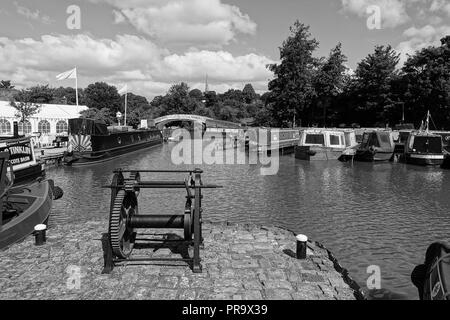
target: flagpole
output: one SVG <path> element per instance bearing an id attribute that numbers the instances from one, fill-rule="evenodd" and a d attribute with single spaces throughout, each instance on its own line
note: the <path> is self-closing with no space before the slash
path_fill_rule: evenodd
<path id="1" fill-rule="evenodd" d="M 127 123 L 127 90 L 126 88 L 125 97 L 125 109 L 124 124 L 126 127 Z"/>
<path id="2" fill-rule="evenodd" d="M 76 88 L 76 104 L 78 108 L 78 92 L 77 77 L 78 79 L 77 71 L 77 67 L 75 67 L 75 71 L 76 77 L 75 76 Z"/>

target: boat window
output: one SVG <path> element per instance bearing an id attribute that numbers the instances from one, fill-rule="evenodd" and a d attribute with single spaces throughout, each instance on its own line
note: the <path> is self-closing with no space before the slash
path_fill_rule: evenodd
<path id="1" fill-rule="evenodd" d="M 325 140 L 324 139 L 324 135 L 322 134 L 307 134 L 306 136 L 305 143 L 307 144 L 324 145 Z"/>
<path id="2" fill-rule="evenodd" d="M 370 133 L 370 138 L 369 145 L 372 146 L 376 147 L 380 147 L 380 144 L 378 140 L 377 135 L 376 133 L 372 133 L 371 135 Z"/>
<path id="3" fill-rule="evenodd" d="M 340 145 L 340 141 L 339 136 L 334 135 L 330 135 L 330 145 Z"/>
<path id="4" fill-rule="evenodd" d="M 371 134 L 369 133 L 364 133 L 362 138 L 361 143 L 362 146 L 366 146 L 368 144 L 371 137 Z"/>
<path id="5" fill-rule="evenodd" d="M 413 150 L 414 149 L 420 153 L 438 153 L 438 154 L 442 153 L 442 141 L 441 137 L 434 137 L 416 136 L 414 140 Z"/>
<path id="6" fill-rule="evenodd" d="M 381 146 L 386 147 L 391 147 L 391 143 L 390 134 L 388 133 L 379 133 L 379 137 L 381 144 Z"/>

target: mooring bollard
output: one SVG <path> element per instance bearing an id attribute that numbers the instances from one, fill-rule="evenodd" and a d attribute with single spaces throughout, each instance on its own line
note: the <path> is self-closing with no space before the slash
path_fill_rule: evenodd
<path id="1" fill-rule="evenodd" d="M 296 236 L 297 241 L 297 245 L 296 254 L 297 259 L 306 259 L 307 255 L 307 243 L 308 239 L 307 236 L 301 234 Z"/>
<path id="2" fill-rule="evenodd" d="M 34 227 L 35 245 L 39 246 L 44 244 L 46 241 L 46 232 L 47 226 L 43 224 L 39 224 Z"/>

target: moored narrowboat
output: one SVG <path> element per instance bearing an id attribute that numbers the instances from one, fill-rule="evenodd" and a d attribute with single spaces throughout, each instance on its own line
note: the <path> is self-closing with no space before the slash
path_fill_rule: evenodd
<path id="1" fill-rule="evenodd" d="M 357 148 L 354 160 L 358 161 L 371 162 L 388 161 L 392 159 L 395 147 L 391 131 L 385 130 L 374 130 L 364 132 L 360 146 Z"/>
<path id="2" fill-rule="evenodd" d="M 13 166 L 9 161 L 9 152 L 0 152 L 0 250 L 4 249 L 15 243 L 24 239 L 32 233 L 36 225 L 47 223 L 52 205 L 52 201 L 62 196 L 62 190 L 54 185 L 52 180 L 39 180 L 24 186 L 14 186 L 14 174 L 7 171 L 7 167 Z"/>
<path id="3" fill-rule="evenodd" d="M 340 158 L 345 150 L 357 146 L 355 131 L 346 131 L 327 129 L 306 129 L 301 132 L 298 146 L 296 146 L 295 155 L 297 159 L 310 161 L 313 160 L 336 160 Z"/>
<path id="4" fill-rule="evenodd" d="M 69 143 L 68 150 L 63 160 L 66 165 L 75 166 L 90 165 L 104 162 L 132 152 L 146 148 L 153 147 L 162 144 L 163 138 L 160 130 L 156 128 L 144 129 L 135 130 L 127 126 L 115 126 L 107 127 L 105 123 L 89 119 L 78 118 L 76 119 L 69 119 Z"/>
<path id="5" fill-rule="evenodd" d="M 12 165 L 13 171 L 15 176 L 14 183 L 16 186 L 30 183 L 45 176 L 45 171 L 42 164 L 36 160 L 34 147 L 30 137 L 0 137 L 0 152 L 8 152 L 9 156 L 9 160 Z"/>
<path id="6" fill-rule="evenodd" d="M 444 161 L 444 152 L 442 140 L 442 136 L 430 133 L 431 132 L 412 132 L 409 136 L 407 141 L 405 145 L 405 153 L 404 155 L 406 163 L 425 166 L 430 165 L 442 165 Z"/>

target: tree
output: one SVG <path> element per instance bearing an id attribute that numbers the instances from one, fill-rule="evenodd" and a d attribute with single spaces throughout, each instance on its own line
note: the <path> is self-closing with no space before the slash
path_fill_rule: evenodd
<path id="1" fill-rule="evenodd" d="M 115 122 L 115 118 L 111 113 L 109 108 L 103 108 L 99 110 L 100 109 L 94 108 L 90 108 L 81 112 L 80 113 L 80 117 L 83 118 L 91 119 L 96 120 L 103 121 L 108 125 L 114 124 Z"/>
<path id="2" fill-rule="evenodd" d="M 70 87 L 61 87 L 53 89 L 53 99 L 51 103 L 60 104 L 76 105 L 76 91 L 74 88 Z M 79 103 L 83 104 L 84 103 L 84 99 L 82 99 L 83 95 L 83 89 L 79 88 L 78 91 L 79 99 Z"/>
<path id="3" fill-rule="evenodd" d="M 438 129 L 450 128 L 450 35 L 441 39 L 441 46 L 437 47 L 431 47 L 420 50 L 408 58 L 402 70 L 403 72 L 402 81 L 404 93 L 405 107 L 405 114 L 408 120 L 413 122 L 418 126 L 429 109 Z"/>
<path id="4" fill-rule="evenodd" d="M 396 107 L 398 98 L 393 95 L 391 86 L 393 81 L 399 76 L 396 67 L 399 62 L 399 55 L 389 46 L 376 46 L 374 53 L 370 54 L 358 64 L 355 74 L 355 80 L 352 86 L 353 94 L 356 96 L 354 109 L 358 114 L 363 125 L 371 125 L 376 122 L 384 122 L 392 108 Z"/>
<path id="5" fill-rule="evenodd" d="M 142 96 L 133 94 L 134 93 L 127 93 L 127 124 L 132 126 L 136 128 L 140 125 L 140 120 L 147 119 L 152 117 L 152 109 L 146 98 Z M 124 109 L 124 98 L 122 98 L 122 109 Z"/>
<path id="6" fill-rule="evenodd" d="M 197 89 L 194 89 L 189 92 L 189 96 L 190 98 L 200 101 L 204 99 L 203 94 L 201 90 Z"/>
<path id="7" fill-rule="evenodd" d="M 54 89 L 50 88 L 49 85 L 37 85 L 31 87 L 27 89 L 30 99 L 31 102 L 38 103 L 51 103 L 53 99 L 54 93 Z"/>
<path id="8" fill-rule="evenodd" d="M 96 109 L 101 110 L 105 108 L 109 109 L 112 116 L 118 111 L 124 111 L 123 109 L 121 110 L 121 98 L 117 91 L 116 87 L 111 86 L 104 82 L 98 82 L 89 85 L 84 91 L 84 101 L 87 107 Z"/>
<path id="9" fill-rule="evenodd" d="M 322 117 L 323 126 L 326 127 L 327 123 L 327 112 L 333 100 L 344 91 L 345 80 L 347 67 L 345 65 L 347 58 L 342 52 L 342 46 L 340 42 L 334 49 L 332 49 L 328 58 L 325 62 L 321 64 L 314 80 L 315 84 L 316 97 L 316 103 L 318 107 L 322 107 L 323 112 Z M 315 120 L 313 115 L 310 117 Z"/>
<path id="10" fill-rule="evenodd" d="M 0 83 L 0 89 L 8 89 L 6 90 L 15 89 L 13 88 L 16 87 L 11 85 L 11 80 L 1 80 Z"/>
<path id="11" fill-rule="evenodd" d="M 242 93 L 244 98 L 245 103 L 249 104 L 253 102 L 257 97 L 257 96 L 253 87 L 251 84 L 246 84 L 243 89 Z"/>
<path id="12" fill-rule="evenodd" d="M 274 79 L 269 82 L 269 90 L 271 93 L 271 106 L 274 120 L 278 126 L 286 126 L 293 123 L 297 115 L 304 116 L 304 112 L 310 103 L 314 92 L 313 81 L 313 74 L 317 64 L 317 60 L 312 55 L 315 50 L 318 46 L 318 42 L 314 39 L 311 39 L 309 28 L 297 20 L 290 28 L 291 35 L 284 41 L 280 50 L 280 64 L 272 64 L 267 67 L 274 73 Z"/>
<path id="13" fill-rule="evenodd" d="M 12 102 L 10 100 L 10 104 L 16 111 L 15 116 L 22 120 L 19 122 L 24 122 L 32 116 L 38 113 L 42 106 L 35 103 L 32 98 L 31 91 L 23 89 L 14 95 Z"/>

